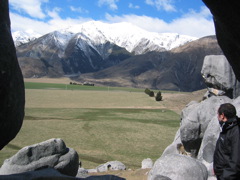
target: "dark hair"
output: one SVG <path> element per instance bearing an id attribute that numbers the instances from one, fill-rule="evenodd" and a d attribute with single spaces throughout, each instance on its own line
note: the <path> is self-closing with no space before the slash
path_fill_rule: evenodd
<path id="1" fill-rule="evenodd" d="M 226 104 L 221 104 L 218 110 L 218 114 L 221 114 L 219 115 L 224 114 L 228 119 L 231 118 L 232 118 L 236 116 L 236 109 L 233 105 L 229 103 L 224 103 Z"/>

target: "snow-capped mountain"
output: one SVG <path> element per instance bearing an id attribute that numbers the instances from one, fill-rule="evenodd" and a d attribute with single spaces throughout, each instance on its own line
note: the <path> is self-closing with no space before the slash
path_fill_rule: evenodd
<path id="1" fill-rule="evenodd" d="M 119 63 L 124 60 L 134 55 L 144 54 L 151 51 L 162 52 L 177 47 L 186 43 L 197 39 L 197 38 L 175 34 L 167 33 L 162 34 L 150 32 L 144 30 L 129 23 L 122 23 L 108 24 L 96 21 L 91 21 L 86 23 L 81 24 L 49 33 L 33 40 L 25 34 L 13 33 L 13 37 L 16 45 L 21 41 L 21 46 L 17 46 L 17 54 L 21 68 L 26 70 L 27 74 L 24 74 L 25 77 L 50 76 L 57 76 L 79 74 L 90 72 L 95 72 Z"/>
<path id="2" fill-rule="evenodd" d="M 97 45 L 106 43 L 108 41 L 121 47 L 124 48 L 130 52 L 136 54 L 142 54 L 146 52 L 153 51 L 157 51 L 170 50 L 186 43 L 197 39 L 197 38 L 184 35 L 180 35 L 175 33 L 161 33 L 149 32 L 129 23 L 124 22 L 122 23 L 109 24 L 97 21 L 90 21 L 88 22 L 70 27 L 61 31 L 63 32 L 80 33 L 84 35 L 83 37 L 86 41 L 90 41 L 92 45 Z"/>
<path id="3" fill-rule="evenodd" d="M 98 46 L 107 42 L 115 44 L 123 48 L 132 53 L 137 54 L 142 54 L 151 51 L 157 51 L 170 50 L 186 43 L 197 39 L 197 38 L 184 35 L 180 35 L 176 33 L 161 33 L 149 32 L 129 23 L 124 22 L 120 23 L 109 24 L 98 21 L 90 21 L 85 23 L 77 25 L 72 26 L 66 29 L 59 30 L 58 32 L 62 35 L 58 41 L 64 46 L 64 41 L 66 43 L 71 37 L 78 33 L 80 33 L 82 37 L 81 38 L 90 44 L 94 46 Z M 40 37 L 40 35 L 32 32 L 18 32 L 13 32 L 13 38 L 17 46 L 20 44 L 26 43 L 36 38 Z"/>
<path id="4" fill-rule="evenodd" d="M 41 35 L 38 33 L 31 31 L 16 31 L 12 33 L 13 41 L 14 39 L 15 46 L 19 46 L 19 45 L 27 43 L 36 39 L 40 37 Z"/>

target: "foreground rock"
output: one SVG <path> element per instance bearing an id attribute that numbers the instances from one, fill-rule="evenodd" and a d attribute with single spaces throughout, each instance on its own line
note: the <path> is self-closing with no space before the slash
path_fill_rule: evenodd
<path id="1" fill-rule="evenodd" d="M 154 166 L 150 172 L 148 178 L 148 180 L 153 180 L 158 179 L 159 176 L 165 176 L 165 178 L 168 178 L 174 180 L 193 180 L 194 177 L 194 180 L 207 180 L 208 176 L 207 170 L 205 166 L 200 162 L 190 157 L 182 155 L 174 154 L 171 155 L 168 155 L 158 159 L 155 163 Z"/>
<path id="2" fill-rule="evenodd" d="M 26 147 L 22 149 L 16 154 L 9 159 L 5 160 L 0 170 L 0 175 L 11 174 L 22 173 L 24 172 L 38 170 L 36 169 L 47 167 L 51 167 L 57 170 L 61 173 L 70 176 L 76 176 L 79 166 L 79 158 L 77 152 L 71 148 L 67 148 L 63 140 L 59 139 L 51 139 L 41 143 Z"/>
<path id="3" fill-rule="evenodd" d="M 123 178 L 121 178 L 117 176 L 112 175 L 94 176 L 83 178 L 78 178 L 64 175 L 60 173 L 55 169 L 51 168 L 47 168 L 45 169 L 38 170 L 36 171 L 32 171 L 24 173 L 9 175 L 0 175 L 0 180 L 34 180 L 38 179 L 45 180 L 126 180 Z"/>
<path id="4" fill-rule="evenodd" d="M 1 101 L 0 106 L 0 150 L 12 140 L 17 134 L 21 128 L 24 115 L 24 111 L 25 97 L 24 86 L 22 74 L 18 64 L 18 61 L 16 56 L 16 52 L 12 38 L 10 28 L 10 24 L 8 4 L 8 0 L 1 0 L 0 7 L 0 68 L 0 97 Z"/>

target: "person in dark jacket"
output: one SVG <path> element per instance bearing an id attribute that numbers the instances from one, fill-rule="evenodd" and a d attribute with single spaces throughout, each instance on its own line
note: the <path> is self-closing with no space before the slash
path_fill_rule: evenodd
<path id="1" fill-rule="evenodd" d="M 225 103 L 220 106 L 218 110 L 218 118 L 221 129 L 221 132 L 217 141 L 215 150 L 214 155 L 214 159 L 213 164 L 215 175 L 216 175 L 218 180 L 240 180 L 240 120 L 236 115 L 236 111 L 235 107 L 231 104 L 229 103 Z"/>

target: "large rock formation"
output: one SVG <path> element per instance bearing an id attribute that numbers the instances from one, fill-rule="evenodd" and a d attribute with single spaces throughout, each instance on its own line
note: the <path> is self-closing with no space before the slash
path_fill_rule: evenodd
<path id="1" fill-rule="evenodd" d="M 23 79 L 21 71 L 18 64 L 18 60 L 17 60 L 15 47 L 12 38 L 10 28 L 9 10 L 8 5 L 8 0 L 1 0 L 0 7 L 0 68 L 0 97 L 1 101 L 0 106 L 0 150 L 14 138 L 21 128 L 24 116 L 24 112 L 25 96 Z"/>
<path id="2" fill-rule="evenodd" d="M 221 55 L 209 55 L 204 58 L 204 61 L 201 73 L 208 87 L 208 94 L 205 94 L 206 98 L 213 95 L 225 95 L 231 98 L 235 98 L 239 96 L 240 94 L 240 84 L 235 75 L 230 65 L 225 56 Z"/>
<path id="3" fill-rule="evenodd" d="M 181 119 L 181 124 L 178 132 L 177 132 L 173 143 L 167 147 L 162 155 L 155 163 L 151 171 L 151 175 L 149 175 L 149 180 L 154 180 L 154 176 L 163 175 L 174 179 L 187 180 L 183 177 L 171 176 L 171 174 L 180 174 L 185 171 L 187 166 L 185 161 L 181 159 L 181 166 L 174 169 L 167 158 L 177 154 L 185 154 L 186 156 L 190 155 L 193 162 L 204 164 L 207 169 L 208 175 L 209 177 L 214 179 L 213 168 L 213 156 L 217 139 L 219 135 L 220 130 L 217 118 L 217 110 L 222 103 L 230 103 L 234 104 L 238 112 L 237 113 L 239 117 L 240 113 L 240 97 L 232 99 L 238 96 L 239 90 L 239 84 L 229 64 L 224 56 L 206 56 L 204 62 L 202 72 L 209 90 L 210 89 L 214 89 L 209 96 L 200 102 L 191 102 L 182 110 Z M 194 167 L 188 167 L 188 172 L 195 172 Z M 202 172 L 198 172 L 201 174 L 195 175 L 196 178 L 200 178 Z M 213 93 L 221 90 L 223 93 Z M 181 144 L 183 149 L 179 148 Z M 204 173 L 203 178 L 205 175 L 205 171 Z"/>
<path id="4" fill-rule="evenodd" d="M 50 139 L 50 140 L 37 144 L 30 146 L 25 147 L 16 154 L 9 159 L 5 160 L 4 163 L 0 169 L 0 175 L 21 173 L 36 170 L 45 167 L 51 167 L 57 170 L 61 173 L 70 176 L 76 176 L 79 166 L 79 158 L 77 152 L 71 148 L 67 148 L 63 140 L 59 139 Z"/>
<path id="5" fill-rule="evenodd" d="M 239 8 L 240 10 L 240 1 L 215 0 L 202 0 L 208 7 L 213 15 L 216 32 L 217 39 L 220 46 L 232 67 L 236 76 L 239 81 L 240 79 L 240 70 L 239 72 L 240 66 L 240 25 L 239 21 L 240 13 Z"/>

